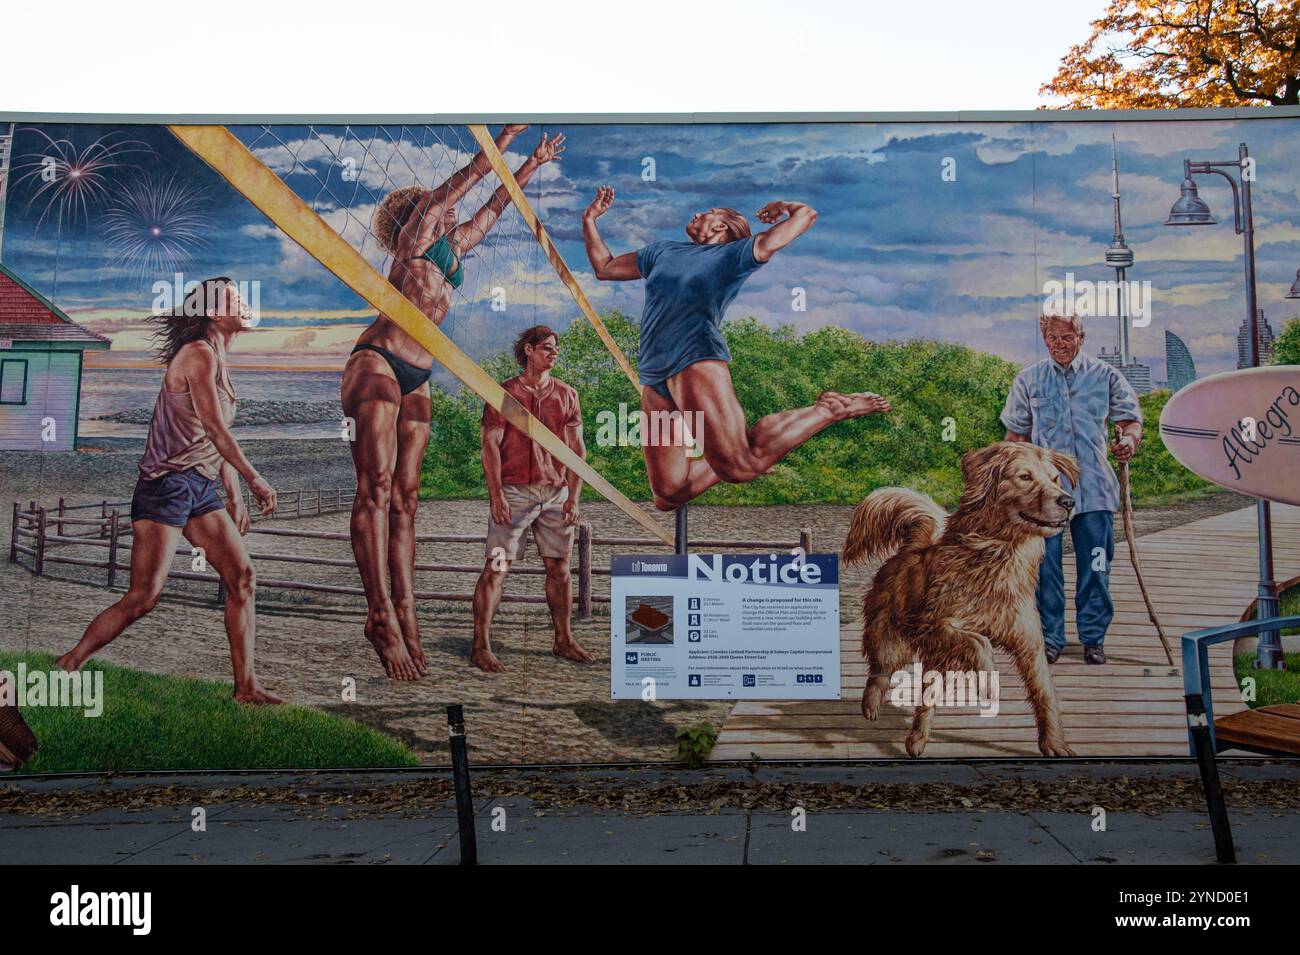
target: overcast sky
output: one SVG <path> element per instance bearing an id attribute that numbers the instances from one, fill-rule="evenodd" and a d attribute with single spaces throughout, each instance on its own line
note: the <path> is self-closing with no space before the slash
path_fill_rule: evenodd
<path id="1" fill-rule="evenodd" d="M 339 1 L 311 4 L 242 0 L 187 5 L 168 0 L 134 0 L 129 4 L 68 0 L 58 4 L 7 4 L 4 19 L 4 89 L 0 109 L 85 112 L 374 114 L 456 112 L 652 111 L 1033 108 L 1040 105 L 1037 91 L 1070 45 L 1087 37 L 1089 21 L 1105 8 L 1103 0 L 1002 0 L 995 4 L 934 0 L 919 6 L 871 0 L 657 0 L 455 3 L 397 0 L 372 5 Z"/>

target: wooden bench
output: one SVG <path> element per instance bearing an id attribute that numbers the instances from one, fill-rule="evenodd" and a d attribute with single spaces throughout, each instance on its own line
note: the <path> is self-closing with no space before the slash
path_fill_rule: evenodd
<path id="1" fill-rule="evenodd" d="M 1235 852 L 1215 756 L 1221 751 L 1235 749 L 1271 756 L 1300 756 L 1300 703 L 1283 704 L 1238 712 L 1216 721 L 1213 714 L 1208 653 L 1209 646 L 1227 641 L 1300 626 L 1300 615 L 1252 620 L 1230 625 L 1193 631 L 1182 635 L 1182 657 L 1190 752 L 1198 763 L 1215 841 L 1218 860 L 1222 863 L 1235 863 Z"/>
<path id="2" fill-rule="evenodd" d="M 1219 751 L 1234 748 L 1281 756 L 1300 756 L 1300 703 L 1288 703 L 1244 711 L 1216 720 L 1214 728 L 1216 744 Z"/>

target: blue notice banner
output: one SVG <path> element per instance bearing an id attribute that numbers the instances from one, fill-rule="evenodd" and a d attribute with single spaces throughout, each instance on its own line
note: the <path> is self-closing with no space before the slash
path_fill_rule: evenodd
<path id="1" fill-rule="evenodd" d="M 617 555 L 611 561 L 611 689 L 613 698 L 698 699 L 839 699 L 840 691 L 839 567 L 837 555 L 768 554 Z"/>

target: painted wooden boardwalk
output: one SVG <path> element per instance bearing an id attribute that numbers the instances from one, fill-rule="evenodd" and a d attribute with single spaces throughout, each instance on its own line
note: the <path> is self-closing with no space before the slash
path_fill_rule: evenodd
<path id="1" fill-rule="evenodd" d="M 1176 667 L 1169 666 L 1150 623 L 1123 543 L 1117 545 L 1111 588 L 1117 611 L 1106 641 L 1107 665 L 1086 666 L 1074 634 L 1072 598 L 1067 600 L 1067 649 L 1051 670 L 1061 699 L 1067 741 L 1077 755 L 1187 755 L 1178 636 L 1185 631 L 1238 620 L 1257 595 L 1257 558 L 1254 508 L 1245 508 L 1139 538 L 1139 554 L 1151 596 L 1173 646 Z M 886 704 L 875 724 L 863 720 L 859 707 L 866 674 L 857 628 L 842 631 L 842 699 L 838 701 L 740 702 L 732 709 L 710 759 L 822 759 L 906 757 L 903 741 L 910 726 L 910 712 Z M 980 717 L 975 709 L 938 708 L 926 757 L 1038 756 L 1036 729 L 1018 676 L 1005 656 L 1000 654 L 1001 712 L 995 717 Z M 1300 508 L 1273 505 L 1274 552 L 1277 580 L 1284 585 L 1300 577 Z M 1216 717 L 1243 709 L 1232 674 L 1232 644 L 1221 644 L 1210 651 Z M 1066 559 L 1067 596 L 1073 592 L 1073 560 Z M 841 598 L 846 608 L 856 605 L 861 593 L 845 591 Z"/>

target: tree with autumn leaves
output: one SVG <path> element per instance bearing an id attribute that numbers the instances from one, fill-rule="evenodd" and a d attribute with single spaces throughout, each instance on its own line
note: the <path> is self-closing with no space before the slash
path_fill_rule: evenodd
<path id="1" fill-rule="evenodd" d="M 1054 79 L 1042 86 L 1039 93 L 1058 98 L 1069 108 L 1147 108 L 1300 105 L 1300 0 L 1256 2 L 1249 0 L 1111 0 L 1104 16 L 1092 22 L 1092 33 L 1085 42 L 1072 47 L 1061 62 Z"/>

